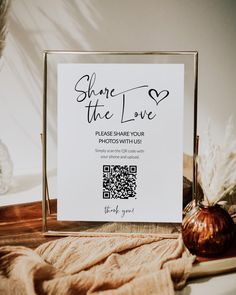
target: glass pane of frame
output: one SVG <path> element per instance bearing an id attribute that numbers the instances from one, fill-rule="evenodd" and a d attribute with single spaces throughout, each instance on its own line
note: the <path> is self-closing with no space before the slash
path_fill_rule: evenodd
<path id="1" fill-rule="evenodd" d="M 154 218 L 147 210 L 138 220 L 115 218 L 116 210 L 120 210 L 122 215 L 122 209 L 115 206 L 104 206 L 104 210 L 113 210 L 113 215 L 106 220 L 99 219 L 94 221 L 88 213 L 88 219 L 78 217 L 66 220 L 65 215 L 60 214 L 63 218 L 58 218 L 57 214 L 58 208 L 58 181 L 60 186 L 63 181 L 63 188 L 70 186 L 66 172 L 59 173 L 66 161 L 60 163 L 58 154 L 62 145 L 66 150 L 74 142 L 63 144 L 63 126 L 69 127 L 64 119 L 71 123 L 71 118 L 64 117 L 64 106 L 58 106 L 58 98 L 65 91 L 64 84 L 68 85 L 67 79 L 79 67 L 82 80 L 76 78 L 73 91 L 77 96 L 77 102 L 83 102 L 83 95 L 89 97 L 89 90 L 95 102 L 98 97 L 105 99 L 114 98 L 120 92 L 108 85 L 96 89 L 94 76 L 81 74 L 83 69 L 96 69 L 97 73 L 96 80 L 108 79 L 110 73 L 122 71 L 117 77 L 118 80 L 129 80 L 133 72 L 138 77 L 132 80 L 134 87 L 125 84 L 124 90 L 148 86 L 142 81 L 138 84 L 134 83 L 150 72 L 160 74 L 160 68 L 171 79 L 175 79 L 174 73 L 179 73 L 178 66 L 183 65 L 183 107 L 182 137 L 175 142 L 182 142 L 183 155 L 182 159 L 183 163 L 181 173 L 192 181 L 195 177 L 194 165 L 185 170 L 186 162 L 192 164 L 196 151 L 197 105 L 197 52 L 81 52 L 59 51 L 46 51 L 44 55 L 44 95 L 43 118 L 43 218 L 44 224 L 43 229 L 46 234 L 63 235 L 88 233 L 149 233 L 172 232 L 181 221 L 155 222 Z M 156 89 L 148 87 L 147 92 L 155 105 L 159 107 L 167 96 L 167 88 Z M 64 200 L 59 209 L 69 212 L 70 208 L 77 206 L 77 211 L 82 213 L 89 209 L 88 205 L 84 206 L 84 202 L 73 203 L 73 199 L 70 199 L 68 209 Z M 111 129 L 102 127 L 96 127 L 93 132 L 103 143 L 103 132 Z M 90 118 L 88 118 L 88 104 L 83 104 L 83 110 L 87 112 L 87 123 L 91 124 L 88 120 L 92 120 L 94 105 L 90 109 Z M 150 116 L 150 122 L 157 113 L 143 112 L 137 113 L 143 121 L 142 115 Z M 101 145 L 97 149 L 100 159 L 102 151 L 108 152 L 109 143 L 105 148 Z M 124 123 L 124 110 L 125 96 L 120 96 L 122 101 L 121 110 Z M 171 181 L 165 176 L 164 180 L 167 186 L 173 185 L 173 174 Z M 171 137 L 176 135 L 170 132 L 173 125 L 165 127 L 169 131 L 167 135 Z M 171 211 L 171 200 L 165 208 L 166 212 Z M 189 182 L 189 194 L 191 198 L 194 192 Z M 110 124 L 109 117 L 115 113 L 109 112 L 106 124 Z M 82 91 L 89 82 L 91 89 Z M 83 164 L 77 163 L 77 169 L 83 169 Z M 69 157 L 70 165 L 74 167 L 73 158 Z M 72 138 L 74 131 L 68 130 L 66 132 L 71 133 L 68 138 Z M 132 206 L 127 208 L 127 216 L 132 210 Z M 173 85 L 182 84 L 181 79 L 180 82 L 173 81 Z M 110 169 L 116 169 L 116 165 L 108 165 Z M 122 151 L 117 144 L 113 151 L 117 150 Z M 128 177 L 133 177 L 136 171 L 132 171 Z M 121 79 L 122 75 L 127 75 L 127 79 Z M 123 136 L 113 132 L 112 136 Z M 155 206 L 151 205 L 158 208 L 159 204 L 157 199 Z M 140 70 L 144 75 L 137 74 Z M 96 202 L 90 208 L 96 207 Z M 152 181 L 154 186 L 159 184 Z M 123 169 L 130 169 L 123 165 Z M 155 154 L 152 159 L 155 163 Z M 105 113 L 99 115 L 105 117 Z M 134 169 L 137 165 L 131 165 Z M 179 206 L 183 206 L 182 200 Z M 149 210 L 154 212 L 155 208 Z M 105 136 L 110 136 L 106 132 Z M 78 177 L 78 186 L 80 185 Z"/>

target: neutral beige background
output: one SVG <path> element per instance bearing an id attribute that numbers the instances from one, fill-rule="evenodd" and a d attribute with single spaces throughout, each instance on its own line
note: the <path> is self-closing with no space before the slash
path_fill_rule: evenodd
<path id="1" fill-rule="evenodd" d="M 23 202 L 29 199 L 41 199 L 40 191 L 41 155 L 40 142 L 42 99 L 42 50 L 47 49 L 106 50 L 198 50 L 200 55 L 199 66 L 199 99 L 198 132 L 201 136 L 204 132 L 208 118 L 212 119 L 215 140 L 220 141 L 223 135 L 225 122 L 230 114 L 234 114 L 236 107 L 236 85 L 235 81 L 236 71 L 236 0 L 111 0 L 39 0 L 13 0 L 9 21 L 9 31 L 4 56 L 1 61 L 0 83 L 1 87 L 0 98 L 0 138 L 8 145 L 14 164 L 14 182 L 11 190 L 6 197 L 0 196 L 0 204 L 7 202 Z"/>

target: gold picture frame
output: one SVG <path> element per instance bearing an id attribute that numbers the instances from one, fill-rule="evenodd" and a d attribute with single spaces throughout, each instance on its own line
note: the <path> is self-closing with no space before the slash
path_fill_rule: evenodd
<path id="1" fill-rule="evenodd" d="M 54 155 L 54 153 L 49 151 L 50 140 L 49 133 L 55 120 L 57 115 L 52 119 L 51 114 L 56 112 L 56 106 L 50 103 L 56 100 L 56 80 L 55 67 L 58 62 L 65 61 L 62 57 L 69 57 L 69 62 L 76 61 L 78 57 L 86 63 L 96 60 L 107 63 L 116 62 L 121 63 L 126 60 L 136 60 L 149 63 L 156 62 L 161 57 L 165 63 L 182 63 L 186 64 L 185 79 L 189 79 L 188 84 L 184 86 L 186 93 L 187 86 L 191 97 L 191 108 L 189 113 L 191 129 L 189 140 L 192 146 L 193 179 L 192 192 L 192 197 L 197 199 L 196 192 L 197 181 L 196 172 L 196 157 L 198 148 L 197 125 L 197 107 L 198 85 L 198 51 L 147 51 L 141 52 L 101 51 L 97 52 L 77 51 L 53 50 L 45 50 L 43 60 L 43 119 L 42 142 L 42 206 L 43 228 L 43 233 L 48 236 L 89 235 L 104 235 L 117 234 L 130 235 L 131 233 L 135 235 L 146 234 L 160 234 L 161 227 L 161 233 L 165 232 L 169 233 L 174 231 L 175 225 L 171 224 L 172 229 L 170 230 L 167 225 L 162 225 L 150 223 L 137 223 L 121 222 L 117 223 L 111 222 L 85 222 L 57 221 L 56 214 L 56 209 L 54 197 L 54 193 L 51 193 L 51 186 L 49 178 L 49 174 L 53 174 L 49 168 L 50 157 L 50 153 Z M 56 59 L 51 63 L 52 58 Z M 56 173 L 56 167 L 53 172 Z M 55 145 L 57 144 L 55 139 Z"/>

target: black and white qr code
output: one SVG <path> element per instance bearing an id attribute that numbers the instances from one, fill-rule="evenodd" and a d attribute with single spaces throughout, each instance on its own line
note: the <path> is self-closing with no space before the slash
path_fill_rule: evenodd
<path id="1" fill-rule="evenodd" d="M 135 198 L 136 194 L 136 190 L 137 184 L 136 186 L 137 174 L 137 166 L 135 165 L 103 165 L 103 199 L 124 199 Z"/>

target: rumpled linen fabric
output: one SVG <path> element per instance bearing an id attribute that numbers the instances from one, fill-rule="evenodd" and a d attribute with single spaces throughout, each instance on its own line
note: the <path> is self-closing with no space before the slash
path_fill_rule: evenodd
<path id="1" fill-rule="evenodd" d="M 80 294 L 121 295 L 141 294 L 170 295 L 174 294 L 174 290 L 182 288 L 185 284 L 195 258 L 185 249 L 181 237 L 166 238 L 155 236 L 132 237 L 120 236 L 103 236 L 99 237 L 69 237 L 56 240 L 43 244 L 34 250 L 25 247 L 15 246 L 5 246 L 0 248 L 0 295 L 29 295 L 42 294 L 59 295 L 63 294 L 70 295 Z"/>

